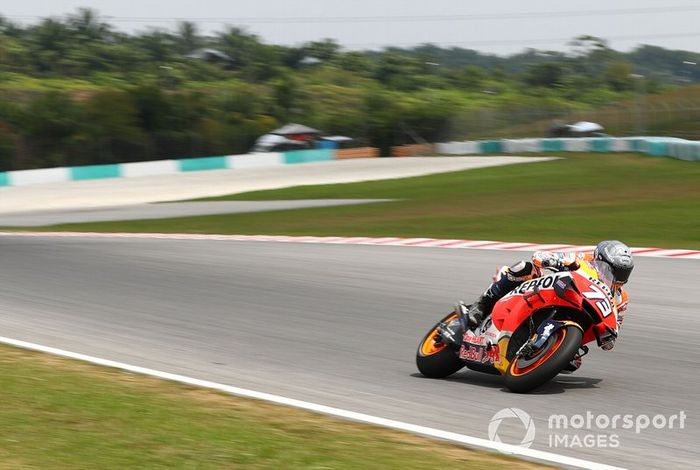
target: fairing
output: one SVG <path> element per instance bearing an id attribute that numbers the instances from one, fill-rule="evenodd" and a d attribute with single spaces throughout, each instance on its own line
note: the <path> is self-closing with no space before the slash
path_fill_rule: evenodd
<path id="1" fill-rule="evenodd" d="M 536 312 L 546 308 L 558 308 L 581 312 L 581 324 L 590 324 L 584 331 L 582 345 L 595 340 L 608 329 L 617 332 L 617 309 L 612 293 L 612 274 L 605 263 L 593 261 L 581 261 L 579 270 L 572 272 L 559 272 L 523 283 L 496 303 L 491 316 L 492 325 L 481 333 L 467 332 L 460 356 L 466 361 L 486 359 L 503 374 L 509 365 L 506 355 L 511 335 Z M 576 321 L 554 321 L 546 330 L 549 335 L 556 329 L 572 324 L 581 327 Z M 538 339 L 543 342 L 542 336 L 544 329 L 540 328 Z M 489 334 L 488 341 L 485 333 Z"/>

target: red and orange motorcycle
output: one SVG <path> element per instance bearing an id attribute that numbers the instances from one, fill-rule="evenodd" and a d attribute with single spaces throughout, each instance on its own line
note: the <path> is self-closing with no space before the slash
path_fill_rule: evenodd
<path id="1" fill-rule="evenodd" d="M 554 273 L 523 283 L 497 302 L 490 316 L 484 319 L 479 326 L 465 332 L 460 348 L 449 346 L 441 341 L 437 327 L 457 317 L 457 313 L 451 313 L 439 322 L 425 335 L 418 348 L 416 361 L 419 371 L 427 377 L 436 378 L 446 377 L 465 367 L 475 371 L 504 375 L 506 387 L 515 392 L 524 393 L 542 385 L 562 372 L 572 371 L 572 364 L 589 351 L 586 344 L 596 341 L 599 346 L 603 344 L 602 338 L 618 337 L 618 313 L 612 290 L 613 276 L 608 264 L 598 261 L 586 261 L 575 271 Z"/>

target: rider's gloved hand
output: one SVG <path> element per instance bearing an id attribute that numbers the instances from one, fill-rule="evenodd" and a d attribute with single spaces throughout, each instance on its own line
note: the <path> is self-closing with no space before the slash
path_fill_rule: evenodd
<path id="1" fill-rule="evenodd" d="M 574 270 L 578 269 L 578 264 L 575 253 L 556 253 L 544 251 L 537 251 L 532 256 L 532 262 L 537 267 L 557 271 Z"/>
<path id="2" fill-rule="evenodd" d="M 542 267 L 552 269 L 558 271 L 562 271 L 565 267 L 561 260 L 555 259 L 545 259 L 542 263 Z"/>
<path id="3" fill-rule="evenodd" d="M 615 337 L 611 335 L 611 336 L 605 338 L 601 338 L 601 344 L 600 346 L 602 350 L 608 351 L 612 350 L 614 347 L 616 338 Z"/>
<path id="4" fill-rule="evenodd" d="M 598 330 L 598 341 L 600 348 L 606 351 L 609 351 L 613 349 L 618 335 L 617 332 L 613 331 L 608 328 L 604 328 L 603 331 Z"/>

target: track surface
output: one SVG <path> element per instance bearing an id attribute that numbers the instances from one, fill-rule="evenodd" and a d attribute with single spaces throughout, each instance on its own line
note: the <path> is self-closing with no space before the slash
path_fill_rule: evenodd
<path id="1" fill-rule="evenodd" d="M 326 207 L 361 204 L 390 201 L 390 199 L 311 199 L 309 200 L 249 201 L 220 201 L 198 202 L 184 202 L 164 204 L 143 204 L 105 208 L 83 209 L 70 209 L 47 211 L 37 211 L 21 213 L 0 214 L 0 226 L 14 227 L 31 226 L 39 226 L 70 223 L 157 219 L 176 217 L 257 212 L 319 207 Z"/>
<path id="2" fill-rule="evenodd" d="M 370 246 L 346 246 L 235 242 L 93 239 L 32 239 L 9 237 L 0 239 L 0 329 L 1 335 L 134 364 L 486 438 L 489 421 L 495 412 L 505 407 L 519 407 L 533 416 L 538 432 L 534 447 L 609 464 L 639 468 L 697 468 L 700 437 L 697 366 L 700 362 L 697 280 L 700 273 L 699 261 L 639 258 L 630 288 L 632 303 L 618 346 L 612 353 L 593 350 L 577 374 L 560 378 L 532 395 L 514 395 L 504 390 L 498 377 L 463 371 L 447 380 L 430 380 L 417 376 L 413 358 L 419 337 L 446 311 L 453 299 L 473 297 L 484 289 L 496 265 L 508 263 L 523 253 Z M 683 410 L 688 416 L 684 430 L 604 431 L 619 433 L 619 449 L 549 448 L 547 418 L 551 413 L 584 414 L 588 411 L 595 414 L 673 414 Z M 515 443 L 523 437 L 523 428 L 504 424 L 499 431 L 505 442 Z M 570 432 L 584 436 L 588 431 Z"/>

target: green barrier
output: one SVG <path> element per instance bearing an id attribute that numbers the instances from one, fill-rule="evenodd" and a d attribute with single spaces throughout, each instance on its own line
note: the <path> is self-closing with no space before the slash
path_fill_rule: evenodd
<path id="1" fill-rule="evenodd" d="M 104 165 L 93 165 L 74 167 L 69 167 L 71 180 L 77 181 L 82 180 L 102 179 L 111 178 L 117 178 L 122 176 L 121 172 L 121 168 L 119 164 L 108 164 Z"/>
<path id="2" fill-rule="evenodd" d="M 557 139 L 540 139 L 541 150 L 544 152 L 559 152 L 565 150 L 564 145 L 564 141 Z"/>
<path id="3" fill-rule="evenodd" d="M 9 177 L 7 173 L 5 172 L 0 172 L 0 187 L 5 186 L 9 186 Z"/>
<path id="4" fill-rule="evenodd" d="M 502 141 L 498 140 L 494 140 L 490 141 L 479 141 L 480 153 L 499 153 L 503 152 L 503 146 Z"/>
<path id="5" fill-rule="evenodd" d="M 190 158 L 178 160 L 179 167 L 180 171 L 185 172 L 208 170 L 212 170 L 227 169 L 227 158 L 224 156 L 211 156 L 213 157 Z"/>
<path id="6" fill-rule="evenodd" d="M 311 149 L 309 150 L 303 150 L 287 151 L 283 153 L 284 157 L 284 164 L 291 164 L 315 162 L 333 160 L 334 155 L 334 151 L 330 149 Z"/>

